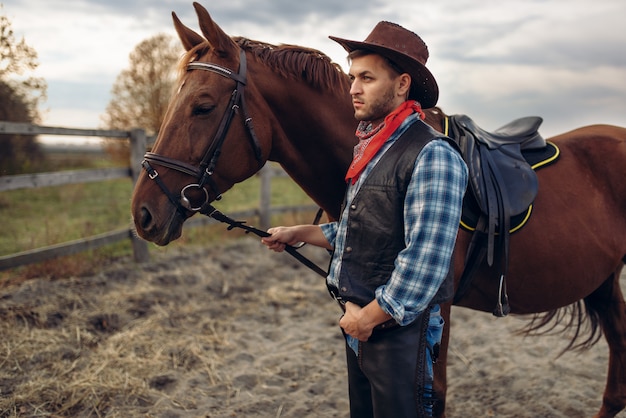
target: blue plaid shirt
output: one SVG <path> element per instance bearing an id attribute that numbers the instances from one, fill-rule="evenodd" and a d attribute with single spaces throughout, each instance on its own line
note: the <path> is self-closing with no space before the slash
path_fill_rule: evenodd
<path id="1" fill-rule="evenodd" d="M 467 167 L 459 154 L 444 140 L 438 139 L 430 142 L 422 149 L 416 161 L 404 204 L 404 229 L 406 246 L 397 256 L 394 269 L 387 283 L 376 289 L 376 299 L 383 310 L 389 314 L 401 325 L 409 325 L 422 312 L 426 309 L 440 287 L 448 272 L 460 221 L 462 202 L 467 183 Z M 335 250 L 327 278 L 328 284 L 338 287 L 338 281 L 347 230 L 349 203 L 339 221 L 321 225 L 322 231 Z M 354 185 L 348 184 L 347 201 L 351 201 L 370 172 L 381 157 L 412 123 L 420 123 L 416 113 L 405 120 L 368 164 Z"/>

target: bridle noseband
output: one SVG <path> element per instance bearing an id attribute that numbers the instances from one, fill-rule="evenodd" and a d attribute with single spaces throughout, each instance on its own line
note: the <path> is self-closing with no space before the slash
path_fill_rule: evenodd
<path id="1" fill-rule="evenodd" d="M 186 217 L 186 211 L 202 212 L 209 203 L 209 193 L 204 185 L 209 186 L 215 194 L 215 200 L 219 200 L 222 196 L 215 182 L 212 177 L 224 142 L 234 116 L 240 108 L 243 113 L 245 126 L 248 131 L 257 162 L 262 166 L 262 154 L 259 141 L 253 129 L 252 120 L 247 111 L 244 93 L 246 82 L 247 65 L 245 52 L 240 49 L 240 61 L 238 73 L 216 64 L 201 62 L 190 62 L 187 66 L 188 71 L 197 69 L 213 72 L 236 81 L 227 109 L 221 120 L 213 140 L 203 157 L 198 167 L 181 161 L 151 152 L 145 153 L 142 165 L 149 177 L 157 183 L 181 216 Z M 152 165 L 157 165 L 175 170 L 196 178 L 196 182 L 189 184 L 182 188 L 179 199 L 168 189 Z M 190 197 L 194 191 L 199 195 L 201 199 Z"/>

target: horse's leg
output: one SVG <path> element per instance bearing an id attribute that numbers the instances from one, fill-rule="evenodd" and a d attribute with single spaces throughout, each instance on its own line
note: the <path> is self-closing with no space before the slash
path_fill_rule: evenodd
<path id="1" fill-rule="evenodd" d="M 626 407 L 626 305 L 620 285 L 620 275 L 623 265 L 619 265 L 610 278 L 605 281 L 601 287 L 585 299 L 589 307 L 598 313 L 601 327 L 609 347 L 609 361 L 607 382 L 603 396 L 602 406 L 595 418 L 612 418 Z"/>
<path id="2" fill-rule="evenodd" d="M 445 322 L 439 352 L 439 356 L 436 362 L 433 366 L 434 376 L 434 380 L 433 387 L 437 401 L 434 406 L 433 412 L 433 416 L 439 418 L 445 418 L 445 408 L 447 385 L 447 356 L 450 333 L 450 322 L 451 302 L 449 303 L 441 304 L 441 315 Z"/>

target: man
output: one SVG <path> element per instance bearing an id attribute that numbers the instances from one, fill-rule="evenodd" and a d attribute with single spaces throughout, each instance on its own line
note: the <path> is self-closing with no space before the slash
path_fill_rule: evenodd
<path id="1" fill-rule="evenodd" d="M 360 121 L 356 132 L 359 142 L 355 147 L 353 161 L 346 174 L 347 192 L 339 221 L 325 224 L 270 228 L 271 236 L 261 240 L 270 249 L 281 252 L 288 243 L 307 242 L 333 251 L 327 283 L 332 295 L 339 301 L 345 312 L 339 323 L 346 338 L 351 417 L 431 417 L 433 404 L 432 381 L 432 365 L 435 341 L 427 348 L 429 322 L 439 328 L 439 341 L 442 322 L 439 316 L 439 304 L 452 296 L 452 257 L 467 180 L 467 169 L 459 154 L 446 138 L 430 128 L 421 120 L 424 116 L 421 109 L 435 106 L 438 96 L 438 86 L 425 64 L 428 57 L 427 47 L 418 35 L 390 22 L 380 22 L 363 43 L 331 37 L 348 51 L 349 71 L 355 118 Z"/>

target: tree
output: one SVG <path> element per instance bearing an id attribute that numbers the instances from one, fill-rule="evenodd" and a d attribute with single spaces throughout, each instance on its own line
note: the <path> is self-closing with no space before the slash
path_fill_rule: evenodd
<path id="1" fill-rule="evenodd" d="M 22 173 L 31 171 L 33 167 L 42 161 L 44 157 L 38 142 L 35 136 L 27 135 L 6 135 L 0 135 L 0 175 L 9 175 Z M 30 114 L 31 110 L 27 101 L 8 84 L 0 79 L 0 121 L 31 122 L 32 119 Z"/>
<path id="2" fill-rule="evenodd" d="M 40 119 L 38 105 L 46 99 L 47 85 L 43 78 L 36 77 L 31 74 L 38 66 L 37 52 L 27 45 L 23 38 L 17 43 L 10 22 L 6 16 L 0 14 L 0 120 L 5 121 L 38 123 Z M 0 175 L 14 174 L 27 171 L 32 163 L 42 159 L 43 155 L 35 136 L 13 135 L 0 135 Z"/>
<path id="3" fill-rule="evenodd" d="M 138 44 L 129 56 L 130 66 L 118 75 L 111 92 L 112 98 L 107 107 L 103 119 L 108 129 L 130 130 L 136 128 L 144 128 L 148 135 L 156 135 L 162 123 L 174 86 L 176 74 L 176 65 L 183 52 L 175 41 L 173 37 L 165 34 L 159 34 Z M 128 162 L 128 144 L 118 140 L 110 140 L 106 147 L 107 151 L 116 158 L 122 158 Z"/>

